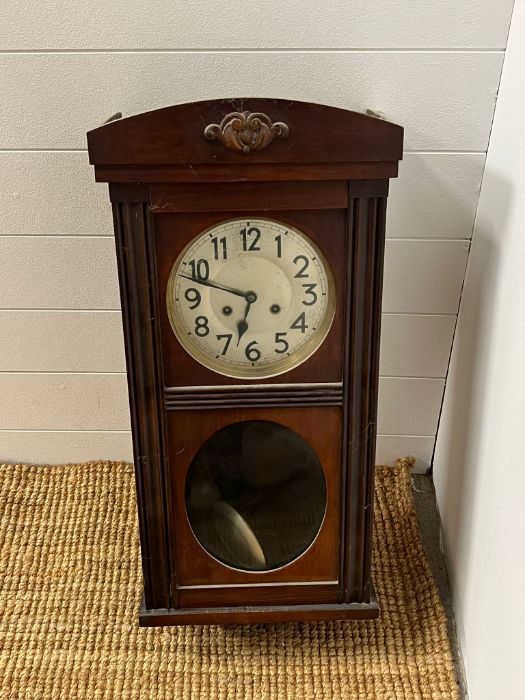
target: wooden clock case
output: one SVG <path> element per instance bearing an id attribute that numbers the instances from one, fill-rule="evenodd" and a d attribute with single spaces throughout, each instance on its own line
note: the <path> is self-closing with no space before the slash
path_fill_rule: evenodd
<path id="1" fill-rule="evenodd" d="M 259 622 L 305 619 L 359 619 L 376 617 L 379 612 L 371 581 L 371 546 L 381 304 L 386 204 L 389 178 L 397 175 L 398 160 L 402 157 L 403 128 L 377 118 L 312 103 L 253 98 L 217 100 L 178 105 L 111 122 L 88 133 L 89 154 L 98 181 L 108 182 L 113 212 L 125 340 L 144 581 L 144 599 L 140 614 L 140 625 Z M 323 344 L 307 361 L 283 375 L 261 380 L 230 379 L 204 367 L 183 350 L 168 324 L 166 290 L 169 273 L 179 253 L 192 238 L 216 222 L 246 216 L 278 219 L 306 233 L 321 248 L 333 271 L 337 296 L 335 320 Z M 200 446 L 218 429 L 241 420 L 270 420 L 292 428 L 314 448 L 323 467 L 327 492 L 326 513 L 317 537 L 304 554 L 286 566 L 266 572 L 243 571 L 226 566 L 209 555 L 196 540 L 185 513 L 184 487 L 188 466 Z"/>

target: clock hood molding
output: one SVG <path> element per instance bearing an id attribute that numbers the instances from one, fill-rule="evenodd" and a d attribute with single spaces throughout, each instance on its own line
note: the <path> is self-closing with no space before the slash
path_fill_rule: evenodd
<path id="1" fill-rule="evenodd" d="M 352 111 L 313 103 L 267 98 L 237 98 L 204 101 L 168 107 L 113 121 L 89 132 L 87 136 L 91 164 L 95 165 L 96 179 L 100 181 L 140 182 L 225 182 L 225 167 L 230 181 L 274 180 L 276 173 L 286 171 L 288 180 L 382 179 L 396 176 L 398 163 L 402 156 L 403 128 L 387 121 Z"/>

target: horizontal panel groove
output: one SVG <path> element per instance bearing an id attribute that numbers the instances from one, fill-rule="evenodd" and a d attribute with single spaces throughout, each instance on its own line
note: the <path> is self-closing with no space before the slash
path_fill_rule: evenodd
<path id="1" fill-rule="evenodd" d="M 59 434 L 65 433 L 70 434 L 103 434 L 131 435 L 131 430 L 124 430 L 98 429 L 94 430 L 88 429 L 81 430 L 77 429 L 59 429 L 55 430 L 51 429 L 41 429 L 37 428 L 31 429 L 4 429 L 0 429 L 0 433 L 12 434 L 25 433 L 36 433 Z"/>
<path id="2" fill-rule="evenodd" d="M 458 241 L 465 242 L 469 244 L 471 239 L 467 237 L 434 237 L 414 236 L 409 237 L 389 237 L 388 240 L 390 241 L 407 242 L 426 242 L 430 243 L 439 242 L 454 242 Z"/>
<path id="3" fill-rule="evenodd" d="M 441 380 L 445 377 L 441 374 L 433 375 L 418 375 L 420 374 L 415 375 L 405 374 L 401 375 L 397 374 L 380 374 L 380 379 L 414 379 L 420 380 L 421 379 L 427 379 L 432 380 L 436 379 Z"/>
<path id="4" fill-rule="evenodd" d="M 9 153 L 48 153 L 52 154 L 57 153 L 75 153 L 73 154 L 83 153 L 87 154 L 87 148 L 73 148 L 69 147 L 59 148 L 61 147 L 51 148 L 42 147 L 38 148 L 21 148 L 0 148 L 0 154 Z"/>
<path id="5" fill-rule="evenodd" d="M 254 406 L 273 407 L 284 406 L 289 407 L 312 406 L 342 406 L 343 389 L 341 383 L 327 383 L 323 384 L 241 385 L 205 387 L 165 387 L 165 403 L 167 410 L 188 410 L 200 408 L 217 408 Z"/>
<path id="6" fill-rule="evenodd" d="M 61 308 L 55 307 L 51 308 L 41 307 L 0 307 L 0 311 L 6 311 L 20 313 L 28 312 L 43 313 L 61 313 L 84 314 L 110 314 L 121 313 L 120 308 L 113 309 L 103 308 Z"/>
<path id="7" fill-rule="evenodd" d="M 451 317 L 456 318 L 458 313 L 442 312 L 420 312 L 386 311 L 381 314 L 384 316 L 397 316 L 416 317 L 414 318 L 423 317 Z"/>
<path id="8" fill-rule="evenodd" d="M 8 234 L 2 234 L 2 238 L 5 239 L 14 238 L 12 239 L 38 238 L 38 240 L 53 239 L 58 239 L 62 240 L 73 239 L 77 240 L 88 239 L 113 238 L 114 234 L 47 234 L 49 233 L 44 234 L 26 233 L 12 234 L 6 233 Z"/>
<path id="9" fill-rule="evenodd" d="M 449 48 L 426 47 L 420 48 L 390 48 L 376 47 L 358 48 L 336 47 L 278 47 L 264 48 L 239 47 L 235 48 L 195 48 L 161 49 L 82 49 L 74 50 L 60 49 L 48 50 L 42 49 L 33 51 L 25 49 L 16 50 L 0 49 L 0 56 L 17 55 L 73 55 L 77 56 L 110 54 L 115 55 L 135 55 L 220 54 L 305 54 L 379 54 L 455 54 L 505 54 L 505 48 L 485 48 L 481 47 Z"/>
<path id="10" fill-rule="evenodd" d="M 115 54 L 130 55 L 141 54 L 145 55 L 152 54 L 240 54 L 244 53 L 257 54 L 294 53 L 325 54 L 400 53 L 426 54 L 441 53 L 447 54 L 466 53 L 470 54 L 483 53 L 501 54 L 505 52 L 505 48 L 495 47 L 400 47 L 368 47 L 360 48 L 332 47 L 277 47 L 267 48 L 243 47 L 229 48 L 209 47 L 205 48 L 191 47 L 175 48 L 145 48 L 141 49 L 127 48 L 114 49 L 110 48 L 86 49 L 0 49 L 0 55 L 74 55 Z"/>
<path id="11" fill-rule="evenodd" d="M 93 375 L 102 376 L 126 376 L 126 371 L 98 371 L 100 370 L 86 371 L 64 370 L 63 371 L 55 370 L 0 370 L 0 375 L 8 374 L 9 375 L 15 374 L 32 375 L 68 375 L 82 375 L 89 376 Z"/>
<path id="12" fill-rule="evenodd" d="M 390 437 L 413 438 L 427 438 L 434 439 L 435 435 L 408 434 L 396 433 L 382 433 L 378 432 L 377 437 Z"/>

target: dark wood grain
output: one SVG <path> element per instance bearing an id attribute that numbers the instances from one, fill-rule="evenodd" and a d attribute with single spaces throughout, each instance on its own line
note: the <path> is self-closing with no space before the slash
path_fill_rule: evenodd
<path id="1" fill-rule="evenodd" d="M 271 384 L 278 383 L 300 383 L 341 382 L 343 372 L 343 340 L 345 259 L 341 252 L 345 245 L 346 227 L 346 209 L 296 210 L 277 213 L 272 217 L 270 209 L 249 212 L 252 217 L 275 218 L 304 232 L 321 248 L 332 270 L 336 288 L 336 310 L 331 328 L 324 342 L 312 356 L 296 368 L 273 378 L 258 379 L 257 383 Z M 242 211 L 186 213 L 154 216 L 156 237 L 160 320 L 165 383 L 168 386 L 235 384 L 251 384 L 254 380 L 225 377 L 203 366 L 188 354 L 178 342 L 172 330 L 167 313 L 166 292 L 169 275 L 179 253 L 190 240 L 207 228 L 222 221 L 247 216 L 248 212 Z M 268 199 L 257 198 L 259 207 L 268 206 Z"/>
<path id="2" fill-rule="evenodd" d="M 388 179 L 395 176 L 402 153 L 403 129 L 397 125 L 345 110 L 294 101 L 250 98 L 206 101 L 179 105 L 111 122 L 88 133 L 89 152 L 97 180 L 109 182 L 114 219 L 125 340 L 145 595 L 140 617 L 140 625 L 277 622 L 286 620 L 365 619 L 379 615 L 370 575 L 382 278 Z M 219 222 L 244 216 L 277 219 L 306 233 L 323 252 L 334 274 L 337 312 L 325 341 L 305 363 L 277 377 L 253 381 L 227 378 L 199 364 L 181 348 L 168 321 L 165 293 L 171 268 L 184 246 L 202 231 Z M 208 554 L 195 537 L 186 514 L 185 483 L 191 462 L 203 443 L 222 427 L 246 420 L 270 420 L 294 430 L 316 450 L 326 481 L 327 508 L 318 534 L 309 548 L 287 565 L 268 571 L 244 571 L 227 566 Z M 220 139 L 205 138 L 204 128 L 236 110 L 266 113 L 270 123 L 281 121 L 289 127 L 260 149 L 245 153 L 227 149 Z"/>
<path id="3" fill-rule="evenodd" d="M 179 607 L 196 608 L 202 608 L 231 606 L 236 607 L 246 605 L 269 605 L 269 587 L 271 592 L 271 602 L 277 602 L 281 605 L 293 605 L 321 603 L 338 603 L 339 591 L 339 585 L 337 581 L 331 583 L 311 581 L 298 581 L 294 584 L 281 585 L 277 583 L 261 585 L 254 583 L 242 585 L 230 585 L 216 586 L 212 588 L 205 586 L 177 586 L 177 593 Z"/>
<path id="4" fill-rule="evenodd" d="M 256 165 L 243 163 L 241 167 L 234 169 L 228 165 L 215 164 L 211 165 L 195 165 L 190 168 L 183 166 L 106 165 L 95 165 L 95 173 L 97 182 L 144 183 L 186 183 L 263 182 L 290 181 L 323 181 L 353 179 L 384 179 L 398 176 L 398 162 L 352 162 L 345 163 L 313 163 L 308 165 L 282 164 L 266 164 Z"/>
<path id="5" fill-rule="evenodd" d="M 232 406 L 247 408 L 251 406 L 266 406 L 270 407 L 287 406 L 341 406 L 343 401 L 343 386 L 341 382 L 328 384 L 298 384 L 286 385 L 282 384 L 270 385 L 261 384 L 201 387 L 166 387 L 164 394 L 166 410 L 195 410 L 201 408 L 226 408 Z"/>
<path id="6" fill-rule="evenodd" d="M 172 549 L 170 544 L 167 524 L 169 520 L 169 505 L 166 500 L 165 464 L 164 415 L 162 401 L 162 361 L 157 327 L 152 322 L 157 316 L 156 293 L 150 282 L 156 275 L 154 257 L 151 250 L 151 220 L 145 204 L 139 202 L 132 204 L 114 204 L 115 235 L 127 364 L 128 382 L 141 543 L 141 550 L 146 604 L 150 607 L 174 605 L 170 592 Z"/>
<path id="7" fill-rule="evenodd" d="M 359 113 L 312 103 L 262 98 L 236 98 L 223 100 L 211 100 L 179 105 L 137 115 L 109 123 L 88 133 L 90 162 L 97 165 L 179 165 L 189 170 L 199 165 L 214 164 L 229 165 L 233 171 L 235 165 L 290 164 L 305 166 L 310 163 L 381 162 L 396 162 L 401 158 L 403 129 L 397 125 Z M 231 152 L 218 141 L 211 141 L 204 137 L 204 128 L 211 123 L 219 123 L 226 115 L 234 110 L 266 113 L 273 121 L 284 121 L 291 129 L 287 140 L 275 139 L 267 149 L 247 154 Z"/>
<path id="8" fill-rule="evenodd" d="M 346 209 L 348 202 L 348 190 L 346 181 L 332 182 L 319 181 L 298 183 L 294 182 L 283 182 L 277 187 L 272 183 L 216 183 L 211 185 L 182 183 L 175 185 L 152 186 L 150 190 L 151 194 L 150 210 L 156 214 L 164 214 L 184 212 L 216 211 L 225 212 L 239 210 L 249 211 L 258 210 L 265 206 L 265 202 L 270 202 L 272 211 L 287 211 L 297 209 Z"/>
<path id="9" fill-rule="evenodd" d="M 289 621 L 350 620 L 357 620 L 376 619 L 379 615 L 379 607 L 374 598 L 367 603 L 333 604 L 311 604 L 262 606 L 211 608 L 195 608 L 174 610 L 149 610 L 142 608 L 139 615 L 140 626 L 145 627 L 176 625 L 215 624 L 244 624 L 278 623 Z"/>
<path id="10" fill-rule="evenodd" d="M 257 407 L 248 409 L 231 408 L 222 410 L 202 409 L 197 416 L 195 411 L 169 412 L 167 416 L 167 430 L 170 459 L 171 501 L 173 505 L 173 531 L 177 533 L 176 549 L 176 569 L 172 586 L 233 584 L 276 583 L 300 581 L 320 581 L 331 582 L 339 580 L 339 560 L 341 432 L 342 409 L 330 407 L 314 408 L 275 408 Z M 238 422 L 249 420 L 272 421 L 289 428 L 299 434 L 315 451 L 322 465 L 326 482 L 327 494 L 326 514 L 316 540 L 302 556 L 282 568 L 261 572 L 248 572 L 231 568 L 210 557 L 197 540 L 191 529 L 186 512 L 185 490 L 188 468 L 202 444 L 221 428 Z M 265 590 L 268 601 L 277 602 L 276 593 L 269 587 Z"/>
<path id="11" fill-rule="evenodd" d="M 362 602 L 368 598 L 370 587 L 370 550 L 373 503 L 373 489 L 379 368 L 379 339 L 380 333 L 386 203 L 385 198 L 369 197 L 351 198 L 348 221 L 348 274 L 347 302 L 349 322 L 346 327 L 344 384 L 345 390 L 343 460 L 344 515 L 342 521 L 341 549 L 343 600 Z"/>

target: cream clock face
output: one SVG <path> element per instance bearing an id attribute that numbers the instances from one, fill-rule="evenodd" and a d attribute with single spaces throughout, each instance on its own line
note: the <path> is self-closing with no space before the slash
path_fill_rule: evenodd
<path id="1" fill-rule="evenodd" d="M 327 335 L 335 314 L 335 288 L 332 273 L 322 253 L 304 233 L 283 223 L 267 219 L 229 219 L 199 234 L 181 253 L 171 270 L 167 290 L 167 305 L 170 323 L 177 338 L 187 352 L 203 365 L 226 376 L 247 379 L 267 378 L 286 372 L 300 364 L 313 354 Z"/>

